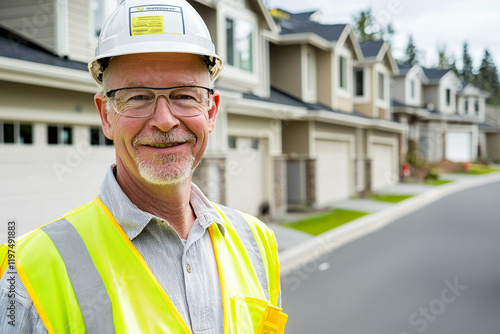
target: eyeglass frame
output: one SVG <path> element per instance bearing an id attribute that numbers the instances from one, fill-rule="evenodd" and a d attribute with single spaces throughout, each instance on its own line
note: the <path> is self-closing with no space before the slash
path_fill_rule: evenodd
<path id="1" fill-rule="evenodd" d="M 182 85 L 180 86 L 168 87 L 164 88 L 152 87 L 137 86 L 125 87 L 110 90 L 104 93 L 106 98 L 114 100 L 114 96 L 116 92 L 121 90 L 142 89 L 150 89 L 154 91 L 157 90 L 168 90 L 182 88 L 201 88 L 206 90 L 209 95 L 213 95 L 216 91 L 212 88 L 203 86 L 191 85 Z M 166 97 L 170 107 L 170 98 L 166 94 L 162 94 L 158 95 L 155 92 L 155 101 L 154 106 L 151 113 L 145 116 L 132 116 L 120 113 L 117 109 L 116 112 L 123 116 L 131 118 L 144 118 L 149 117 L 153 115 L 155 111 L 157 102 L 157 98 L 162 95 Z M 184 116 L 180 115 L 182 117 L 194 117 L 203 113 L 201 111 L 199 114 Z M 178 115 L 176 113 L 172 111 L 177 117 Z M 115 107 L 116 109 L 116 104 Z"/>

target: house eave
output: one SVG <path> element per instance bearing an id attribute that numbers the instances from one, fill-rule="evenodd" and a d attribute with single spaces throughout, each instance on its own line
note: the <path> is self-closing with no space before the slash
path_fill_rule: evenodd
<path id="1" fill-rule="evenodd" d="M 88 72 L 84 71 L 49 65 L 37 63 L 5 57 L 0 57 L 0 80 L 25 84 L 62 89 L 95 94 L 100 90 L 91 78 Z"/>

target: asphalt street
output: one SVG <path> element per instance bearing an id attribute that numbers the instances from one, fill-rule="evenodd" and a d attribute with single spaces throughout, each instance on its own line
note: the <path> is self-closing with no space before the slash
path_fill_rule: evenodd
<path id="1" fill-rule="evenodd" d="M 286 333 L 385 334 L 411 334 L 415 333 L 440 334 L 500 334 L 500 181 L 450 195 L 403 217 L 375 232 L 332 251 L 314 262 L 310 262 L 282 277 L 283 299 L 284 310 L 289 316 Z"/>

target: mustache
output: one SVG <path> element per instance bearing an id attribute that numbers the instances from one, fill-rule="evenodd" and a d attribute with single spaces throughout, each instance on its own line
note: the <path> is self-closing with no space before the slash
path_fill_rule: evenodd
<path id="1" fill-rule="evenodd" d="M 197 137 L 193 132 L 184 130 L 171 130 L 167 132 L 154 132 L 150 134 L 139 134 L 133 139 L 132 144 L 135 148 L 142 145 L 167 144 L 188 142 L 194 145 L 197 141 Z"/>

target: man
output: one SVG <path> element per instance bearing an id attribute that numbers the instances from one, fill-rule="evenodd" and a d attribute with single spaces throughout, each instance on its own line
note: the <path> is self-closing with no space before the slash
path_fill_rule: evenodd
<path id="1" fill-rule="evenodd" d="M 8 246 L 0 248 L 0 274 L 5 274 L 7 266 L 18 273 L 13 290 L 10 275 L 3 275 L 0 286 L 0 333 L 283 333 L 287 317 L 279 307 L 279 267 L 275 240 L 271 231 L 256 218 L 210 202 L 191 181 L 193 171 L 205 152 L 209 133 L 213 131 L 220 100 L 220 93 L 212 89 L 223 63 L 215 53 L 207 28 L 198 13 L 184 0 L 127 0 L 114 13 L 103 28 L 95 58 L 89 65 L 91 75 L 103 91 L 94 97 L 105 136 L 114 141 L 117 163 L 109 169 L 98 197 L 91 202 L 66 214 L 63 218 L 40 228 L 17 242 L 15 266 L 8 259 Z M 15 325 L 10 324 L 7 310 L 10 304 L 9 289 L 16 294 Z"/>

